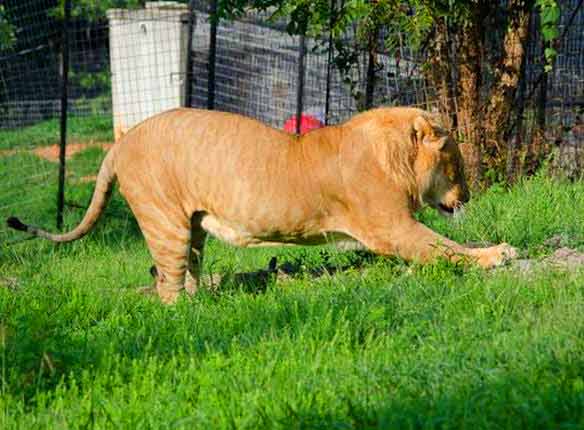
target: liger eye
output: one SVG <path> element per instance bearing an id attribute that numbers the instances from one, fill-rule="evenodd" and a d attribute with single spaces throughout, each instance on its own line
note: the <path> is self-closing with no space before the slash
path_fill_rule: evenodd
<path id="1" fill-rule="evenodd" d="M 446 176 L 451 180 L 455 178 L 456 174 L 456 167 L 453 163 L 449 162 L 451 161 L 449 156 L 448 159 L 444 160 L 443 170 L 443 174 Z"/>

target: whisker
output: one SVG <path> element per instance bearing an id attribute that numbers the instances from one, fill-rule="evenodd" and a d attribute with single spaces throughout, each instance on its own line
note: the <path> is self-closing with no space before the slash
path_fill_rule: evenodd
<path id="1" fill-rule="evenodd" d="M 458 203 L 454 208 L 453 215 L 454 220 L 457 220 L 455 221 L 460 222 L 464 217 L 465 211 L 464 206 L 462 203 Z"/>

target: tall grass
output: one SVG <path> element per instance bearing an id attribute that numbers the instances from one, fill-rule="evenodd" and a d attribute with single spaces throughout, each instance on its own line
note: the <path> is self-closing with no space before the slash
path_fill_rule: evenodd
<path id="1" fill-rule="evenodd" d="M 398 259 L 366 258 L 325 248 L 238 249 L 209 241 L 204 271 L 223 273 L 262 268 L 274 254 L 282 261 L 302 262 L 304 269 L 293 279 L 269 284 L 266 291 L 230 284 L 217 291 L 204 289 L 192 299 L 183 297 L 175 307 L 164 307 L 154 298 L 138 295 L 136 287 L 152 283 L 148 273 L 151 262 L 135 221 L 119 197 L 115 196 L 100 226 L 88 238 L 61 247 L 35 240 L 1 249 L 0 256 L 0 342 L 0 428 L 385 428 L 584 428 L 584 271 L 538 270 L 523 274 L 509 267 L 491 271 L 439 262 L 424 267 L 405 263 Z M 545 239 L 560 234 L 570 246 L 584 250 L 584 183 L 560 183 L 541 177 L 522 181 L 510 190 L 495 188 L 472 200 L 463 219 L 450 222 L 426 210 L 419 217 L 433 228 L 459 241 L 506 241 L 521 248 L 524 257 L 538 258 L 552 252 Z M 92 184 L 76 184 L 68 197 L 84 202 L 91 195 Z M 346 268 L 331 275 L 311 276 L 324 263 L 328 253 L 330 262 Z M 70 227 L 81 219 L 81 211 L 70 210 L 65 220 Z"/>

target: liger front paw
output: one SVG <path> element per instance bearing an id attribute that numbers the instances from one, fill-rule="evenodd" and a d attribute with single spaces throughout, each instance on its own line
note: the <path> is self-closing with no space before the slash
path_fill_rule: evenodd
<path id="1" fill-rule="evenodd" d="M 485 268 L 491 268 L 496 267 L 502 265 L 511 260 L 517 258 L 518 254 L 517 249 L 513 247 L 506 243 L 502 243 L 502 244 L 495 246 L 487 248 L 481 250 L 481 253 L 478 259 L 478 263 Z"/>

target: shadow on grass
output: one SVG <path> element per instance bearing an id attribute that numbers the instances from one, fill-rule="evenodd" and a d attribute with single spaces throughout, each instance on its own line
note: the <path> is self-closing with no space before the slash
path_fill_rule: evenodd
<path id="1" fill-rule="evenodd" d="M 325 413 L 319 413 L 308 407 L 298 409 L 288 404 L 283 405 L 285 416 L 281 418 L 264 417 L 263 424 L 269 429 L 276 421 L 279 428 L 329 428 L 452 429 L 468 428 L 485 429 L 495 428 L 516 429 L 582 428 L 584 398 L 576 393 L 568 381 L 561 381 L 541 387 L 538 382 L 518 372 L 507 370 L 496 380 L 488 381 L 470 380 L 463 386 L 444 384 L 440 392 L 424 391 L 409 394 L 406 389 L 399 393 L 395 392 L 377 393 L 373 391 L 352 397 L 344 397 L 339 405 Z"/>
<path id="2" fill-rule="evenodd" d="M 246 293 L 257 294 L 264 293 L 271 284 L 298 278 L 307 278 L 315 279 L 325 276 L 330 276 L 347 271 L 361 270 L 365 267 L 375 262 L 379 257 L 367 251 L 359 251 L 345 252 L 345 262 L 338 262 L 332 261 L 331 255 L 326 249 L 319 252 L 320 261 L 312 267 L 307 265 L 303 260 L 302 255 L 296 256 L 280 263 L 278 257 L 274 256 L 270 259 L 266 268 L 254 271 L 240 272 L 228 272 L 224 274 L 211 274 L 201 277 L 202 286 L 215 294 L 228 293 L 235 291 L 241 291 Z"/>

